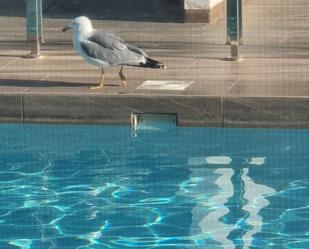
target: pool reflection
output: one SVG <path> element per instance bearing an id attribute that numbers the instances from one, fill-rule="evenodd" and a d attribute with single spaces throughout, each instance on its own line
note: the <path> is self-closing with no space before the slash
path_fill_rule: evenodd
<path id="1" fill-rule="evenodd" d="M 0 174 L 0 248 L 32 249 L 43 248 L 73 249 L 118 248 L 202 249 L 291 248 L 308 248 L 309 220 L 308 188 L 309 180 L 307 167 L 309 160 L 309 131 L 300 131 L 221 129 L 180 129 L 170 137 L 165 134 L 147 134 L 131 137 L 131 127 L 87 126 L 71 126 L 1 125 L 0 130 L 0 161 L 1 165 Z"/>

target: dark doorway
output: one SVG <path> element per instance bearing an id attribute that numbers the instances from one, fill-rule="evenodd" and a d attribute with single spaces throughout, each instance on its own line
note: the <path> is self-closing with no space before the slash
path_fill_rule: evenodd
<path id="1" fill-rule="evenodd" d="M 72 18 L 81 15 L 85 15 L 91 18 L 107 20 L 139 21 L 171 22 L 183 22 L 183 0 L 42 0 L 43 2 L 44 15 L 47 17 L 53 17 Z M 0 15 L 13 16 L 25 16 L 25 0 L 12 0 L 8 1 L 0 0 Z"/>
<path id="2" fill-rule="evenodd" d="M 48 0 L 45 5 L 45 11 L 47 15 L 57 15 L 61 14 L 78 15 L 86 15 L 92 18 L 95 18 L 109 20 L 118 20 L 141 21 L 169 21 L 178 22 L 183 20 L 183 9 L 182 0 L 65 0 L 67 1 L 59 0 Z"/>

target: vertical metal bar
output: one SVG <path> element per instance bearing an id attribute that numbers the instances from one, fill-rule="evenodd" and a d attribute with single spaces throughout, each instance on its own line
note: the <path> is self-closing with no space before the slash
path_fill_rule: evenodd
<path id="1" fill-rule="evenodd" d="M 231 24 L 231 17 L 232 19 L 234 5 L 236 5 L 236 2 L 233 0 L 232 1 L 228 0 L 226 2 L 226 9 L 227 13 L 226 22 L 227 27 L 226 32 L 226 45 L 230 45 L 231 43 L 231 36 L 230 32 Z M 238 9 L 239 15 L 238 14 L 239 27 L 239 31 L 240 43 L 242 46 L 242 26 L 243 28 L 242 21 L 242 0 L 237 0 L 238 2 Z"/>
<path id="2" fill-rule="evenodd" d="M 242 25 L 241 20 L 241 4 L 242 0 L 227 0 L 227 41 L 230 45 L 231 47 L 231 55 L 226 59 L 229 60 L 234 61 L 239 59 L 239 52 L 241 28 Z"/>
<path id="3" fill-rule="evenodd" d="M 240 45 L 244 44 L 242 42 L 243 26 L 243 20 L 242 16 L 243 18 L 242 12 L 243 8 L 242 7 L 243 3 L 242 5 L 242 0 L 239 0 L 238 3 L 238 12 L 239 28 L 239 41 Z"/>
<path id="4" fill-rule="evenodd" d="M 39 34 L 39 39 L 41 43 L 44 43 L 43 30 L 43 13 L 42 0 L 38 0 L 37 5 L 38 3 L 38 20 L 39 28 L 38 26 Z"/>
<path id="5" fill-rule="evenodd" d="M 230 32 L 229 33 L 230 19 L 230 10 L 231 6 L 230 5 L 230 1 L 228 0 L 226 0 L 226 45 L 230 45 L 231 41 Z"/>
<path id="6" fill-rule="evenodd" d="M 31 58 L 35 58 L 39 56 L 40 56 L 40 44 L 39 23 L 39 8 L 38 1 L 40 0 L 26 0 L 26 7 L 27 27 L 27 41 L 30 46 L 30 50 L 31 52 L 27 57 Z"/>

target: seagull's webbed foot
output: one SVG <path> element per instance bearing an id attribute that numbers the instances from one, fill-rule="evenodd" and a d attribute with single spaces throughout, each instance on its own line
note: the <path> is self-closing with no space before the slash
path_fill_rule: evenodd
<path id="1" fill-rule="evenodd" d="M 89 87 L 87 88 L 90 90 L 94 90 L 103 89 L 103 85 L 100 84 L 100 85 Z"/>
<path id="2" fill-rule="evenodd" d="M 122 65 L 119 73 L 120 78 L 122 82 L 122 84 L 125 88 L 127 85 L 127 80 L 123 73 L 123 67 Z"/>
<path id="3" fill-rule="evenodd" d="M 102 68 L 101 71 L 102 75 L 101 73 L 101 79 L 99 85 L 91 87 L 87 88 L 91 90 L 103 89 L 104 83 L 104 71 Z"/>

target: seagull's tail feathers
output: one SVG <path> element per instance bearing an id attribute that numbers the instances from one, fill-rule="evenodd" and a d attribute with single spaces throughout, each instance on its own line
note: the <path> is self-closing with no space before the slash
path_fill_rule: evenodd
<path id="1" fill-rule="evenodd" d="M 152 59 L 148 57 L 144 58 L 146 59 L 145 62 L 140 63 L 141 68 L 142 67 L 153 68 L 158 68 L 165 69 L 167 68 L 163 63 L 156 60 Z"/>

